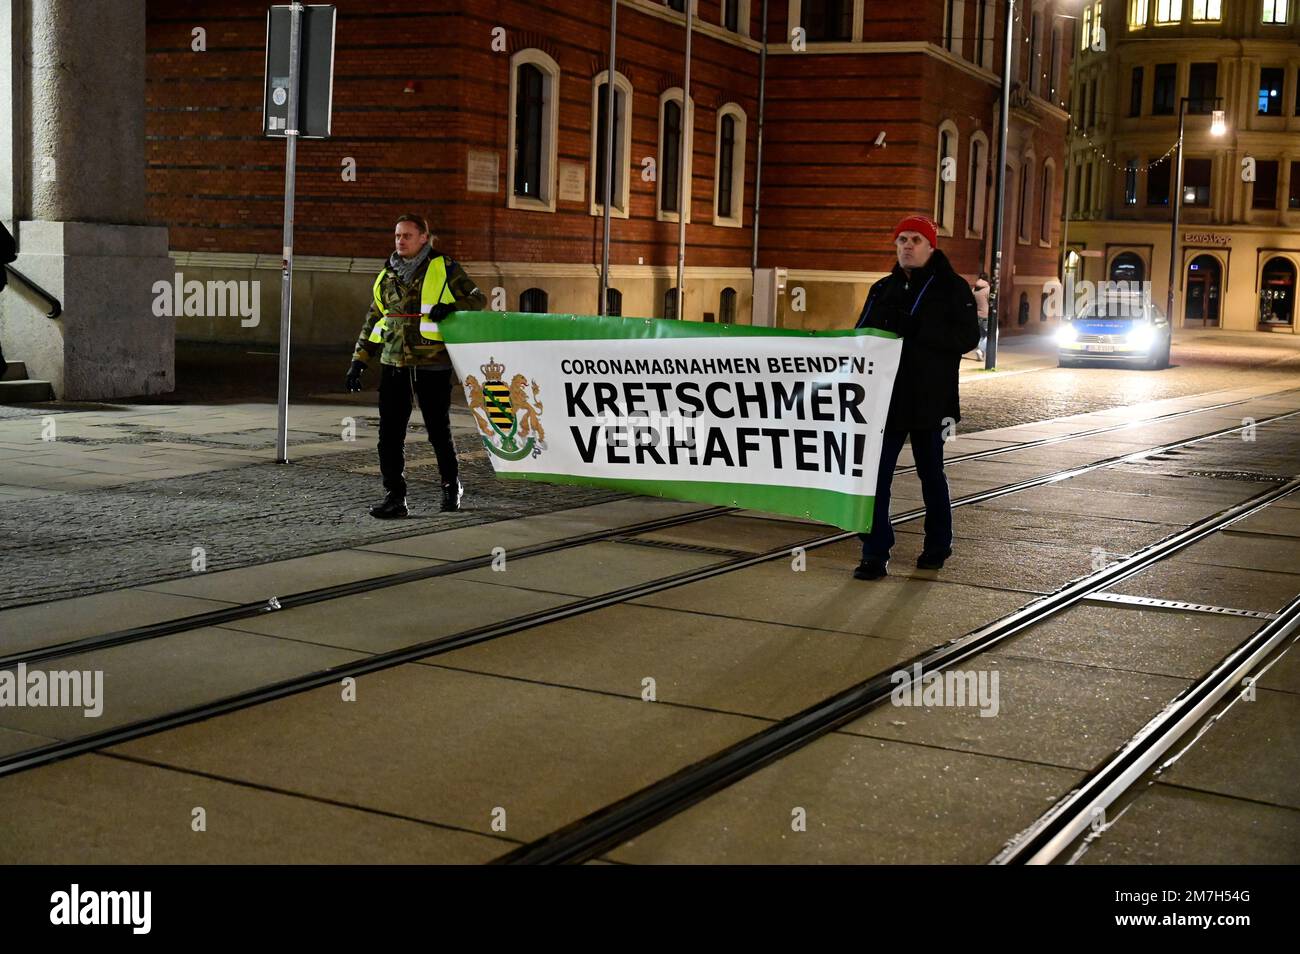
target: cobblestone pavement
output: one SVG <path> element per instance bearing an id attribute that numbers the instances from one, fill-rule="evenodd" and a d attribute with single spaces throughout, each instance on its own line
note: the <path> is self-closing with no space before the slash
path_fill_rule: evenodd
<path id="1" fill-rule="evenodd" d="M 425 443 L 408 445 L 408 499 L 413 515 L 404 521 L 376 521 L 366 511 L 382 497 L 373 450 L 314 457 L 287 466 L 269 462 L 191 475 L 0 504 L 0 560 L 6 568 L 0 583 L 0 608 L 108 590 L 190 575 L 193 547 L 203 547 L 209 573 L 416 534 L 583 506 L 623 496 L 606 491 L 496 479 L 482 450 L 459 455 L 466 496 L 462 513 L 439 513 L 440 488 L 432 448 Z"/>

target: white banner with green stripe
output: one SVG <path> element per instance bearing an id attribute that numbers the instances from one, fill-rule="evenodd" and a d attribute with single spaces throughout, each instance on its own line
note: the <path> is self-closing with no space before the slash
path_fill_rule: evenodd
<path id="1" fill-rule="evenodd" d="M 882 433 L 902 344 L 894 334 L 873 329 L 815 332 L 652 319 L 488 312 L 457 312 L 439 324 L 482 440 L 498 476 L 598 487 L 811 518 L 851 531 L 870 530 Z"/>

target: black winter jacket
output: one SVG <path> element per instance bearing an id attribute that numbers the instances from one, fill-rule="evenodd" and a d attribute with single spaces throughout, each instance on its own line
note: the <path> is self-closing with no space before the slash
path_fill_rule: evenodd
<path id="1" fill-rule="evenodd" d="M 909 431 L 944 427 L 946 418 L 959 421 L 958 370 L 962 354 L 975 348 L 981 338 L 975 300 L 969 284 L 954 271 L 943 252 L 936 249 L 924 267 L 913 270 L 910 277 L 896 264 L 891 274 L 872 285 L 856 326 L 878 328 L 899 334 L 904 341 L 885 429 Z"/>

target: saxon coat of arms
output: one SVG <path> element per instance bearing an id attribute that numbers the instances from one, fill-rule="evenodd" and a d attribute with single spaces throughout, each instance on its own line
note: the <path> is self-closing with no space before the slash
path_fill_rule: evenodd
<path id="1" fill-rule="evenodd" d="M 535 380 L 530 381 L 522 374 L 516 374 L 506 384 L 506 367 L 490 356 L 489 362 L 479 367 L 485 379 L 481 384 L 474 375 L 468 375 L 464 382 L 468 404 L 485 446 L 489 452 L 503 459 L 516 461 L 530 455 L 537 457 L 545 447 L 545 435 L 540 420 L 543 407 L 539 395 L 540 388 Z"/>

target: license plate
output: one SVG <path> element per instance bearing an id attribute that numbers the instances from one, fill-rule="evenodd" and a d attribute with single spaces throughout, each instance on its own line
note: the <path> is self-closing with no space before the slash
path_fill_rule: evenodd
<path id="1" fill-rule="evenodd" d="M 1116 350 L 1116 346 L 1111 344 L 1087 344 L 1085 347 L 1088 352 L 1099 353 L 1112 353 Z"/>

